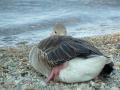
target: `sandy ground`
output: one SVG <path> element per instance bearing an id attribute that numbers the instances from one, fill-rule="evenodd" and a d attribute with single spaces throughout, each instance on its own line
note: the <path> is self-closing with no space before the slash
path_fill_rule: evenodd
<path id="1" fill-rule="evenodd" d="M 90 42 L 94 45 L 102 52 L 106 55 L 108 56 L 112 56 L 113 57 L 113 61 L 115 65 L 114 68 L 115 69 L 112 74 L 108 77 L 101 77 L 100 80 L 96 81 L 92 81 L 92 80 L 82 83 L 66 84 L 61 82 L 57 83 L 50 81 L 50 83 L 44 83 L 45 77 L 38 73 L 33 69 L 29 63 L 28 58 L 29 52 L 33 45 L 22 45 L 25 43 L 17 43 L 18 47 L 1 47 L 0 50 L 0 90 L 119 90 L 120 88 L 120 33 L 116 33 L 116 34 L 100 36 L 98 37 L 92 37 L 82 38 L 85 39 L 85 40 Z"/>

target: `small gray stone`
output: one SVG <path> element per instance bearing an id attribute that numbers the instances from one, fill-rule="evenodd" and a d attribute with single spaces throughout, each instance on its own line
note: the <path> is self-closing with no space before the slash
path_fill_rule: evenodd
<path id="1" fill-rule="evenodd" d="M 3 56 L 3 53 L 0 53 L 0 58 L 4 57 Z"/>
<path id="2" fill-rule="evenodd" d="M 79 87 L 75 90 L 83 90 L 83 88 Z"/>
<path id="3" fill-rule="evenodd" d="M 39 90 L 39 89 L 29 85 L 24 85 L 22 88 L 22 90 Z"/>
<path id="4" fill-rule="evenodd" d="M 120 67 L 120 62 L 118 62 L 117 61 L 116 66 Z"/>
<path id="5" fill-rule="evenodd" d="M 47 86 L 47 83 L 43 81 L 40 81 L 40 85 L 45 86 Z"/>
<path id="6" fill-rule="evenodd" d="M 120 43 L 119 42 L 116 46 L 116 49 L 120 49 Z"/>
<path id="7" fill-rule="evenodd" d="M 4 81 L 4 78 L 0 78 L 0 83 Z"/>
<path id="8" fill-rule="evenodd" d="M 106 85 L 104 84 L 106 83 L 102 83 L 100 89 L 104 89 Z"/>
<path id="9" fill-rule="evenodd" d="M 111 90 L 119 90 L 119 88 L 114 86 L 115 87 L 111 87 Z"/>
<path id="10" fill-rule="evenodd" d="M 90 81 L 90 85 L 92 86 L 96 86 L 96 83 L 92 81 Z"/>

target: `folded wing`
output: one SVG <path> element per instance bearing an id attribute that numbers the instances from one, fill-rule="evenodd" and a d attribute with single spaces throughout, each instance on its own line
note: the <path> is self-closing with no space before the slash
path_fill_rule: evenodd
<path id="1" fill-rule="evenodd" d="M 67 61 L 68 61 L 73 58 L 81 56 L 82 58 L 82 56 L 86 56 L 92 54 L 103 55 L 96 47 L 89 43 L 83 40 L 74 38 L 69 36 L 52 36 L 43 40 L 38 44 L 38 48 L 42 50 L 44 52 L 45 52 L 48 57 L 48 62 L 53 64 L 54 62 L 54 65 L 59 65 Z"/>

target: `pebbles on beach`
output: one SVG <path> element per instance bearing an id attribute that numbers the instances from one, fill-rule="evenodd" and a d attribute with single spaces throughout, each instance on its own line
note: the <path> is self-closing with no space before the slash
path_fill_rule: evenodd
<path id="1" fill-rule="evenodd" d="M 60 83 L 55 83 L 52 81 L 51 81 L 48 83 L 47 83 L 43 80 L 47 79 L 42 75 L 34 70 L 29 63 L 28 57 L 30 49 L 32 48 L 32 45 L 28 46 L 27 45 L 23 46 L 24 45 L 17 47 L 2 47 L 0 50 L 0 86 L 0 90 L 119 90 L 120 88 L 120 54 L 119 43 L 118 43 L 120 40 L 120 33 L 116 33 L 118 34 L 108 35 L 99 37 L 95 37 L 83 38 L 86 40 L 92 43 L 104 53 L 108 56 L 112 55 L 113 57 L 113 61 L 115 64 L 115 70 L 111 73 L 109 77 L 104 76 L 99 78 L 101 79 L 97 81 L 92 81 L 92 80 L 85 82 L 81 83 L 65 84 L 67 83 L 58 82 Z"/>

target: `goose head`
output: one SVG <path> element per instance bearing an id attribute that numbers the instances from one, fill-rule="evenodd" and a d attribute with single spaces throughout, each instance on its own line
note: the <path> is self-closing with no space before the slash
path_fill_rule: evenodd
<path id="1" fill-rule="evenodd" d="M 67 31 L 66 33 L 66 27 L 62 24 L 56 24 L 53 29 L 53 33 L 52 31 L 51 36 L 56 35 L 66 35 Z"/>

